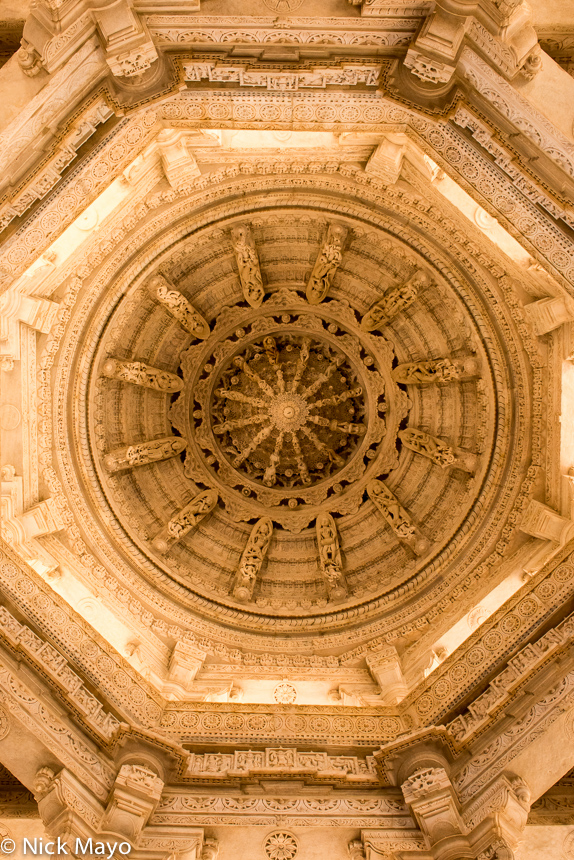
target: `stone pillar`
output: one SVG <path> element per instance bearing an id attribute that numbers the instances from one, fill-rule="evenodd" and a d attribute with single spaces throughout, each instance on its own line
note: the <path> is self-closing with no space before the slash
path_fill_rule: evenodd
<path id="1" fill-rule="evenodd" d="M 469 801 L 462 805 L 456 790 L 456 770 L 459 764 L 444 727 L 432 727 L 412 733 L 410 738 L 396 740 L 374 753 L 383 784 L 400 785 L 407 804 L 424 840 L 420 856 L 434 860 L 514 860 L 514 852 L 526 823 L 529 810 L 530 792 L 523 780 L 516 776 L 505 772 L 493 777 L 486 787 Z M 365 852 L 366 860 L 374 860 L 379 857 L 394 856 L 392 852 L 381 850 L 379 854 Z"/>

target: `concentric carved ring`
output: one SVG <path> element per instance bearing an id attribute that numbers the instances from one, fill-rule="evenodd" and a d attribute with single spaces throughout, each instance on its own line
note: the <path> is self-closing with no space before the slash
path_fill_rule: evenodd
<path id="1" fill-rule="evenodd" d="M 190 346 L 183 359 L 184 390 L 172 409 L 172 424 L 187 441 L 185 474 L 199 485 L 215 488 L 229 516 L 238 521 L 269 515 L 286 529 L 299 532 L 323 510 L 350 513 L 360 505 L 368 478 L 386 474 L 397 462 L 397 427 L 406 413 L 406 399 L 391 375 L 392 349 L 383 336 L 362 331 L 355 313 L 342 303 L 331 301 L 311 310 L 298 293 L 282 290 L 268 298 L 259 309 L 225 308 L 219 316 L 208 340 Z"/>

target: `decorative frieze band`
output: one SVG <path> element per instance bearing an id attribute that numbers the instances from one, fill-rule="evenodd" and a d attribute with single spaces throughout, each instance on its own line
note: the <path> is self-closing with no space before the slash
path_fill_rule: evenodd
<path id="1" fill-rule="evenodd" d="M 215 779 L 236 780 L 244 778 L 263 778 L 300 779 L 336 783 L 347 782 L 353 785 L 366 785 L 379 786 L 374 757 L 368 756 L 363 759 L 347 755 L 333 756 L 323 752 L 302 752 L 293 748 L 266 748 L 262 751 L 247 750 L 230 753 L 208 753 L 191 755 L 186 776 L 196 779 Z"/>
<path id="2" fill-rule="evenodd" d="M 330 86 L 356 86 L 360 84 L 372 87 L 376 86 L 382 66 L 378 65 L 345 65 L 340 68 L 317 68 L 307 71 L 298 71 L 254 70 L 239 66 L 217 65 L 213 63 L 184 63 L 185 80 L 197 83 L 205 80 L 218 83 L 236 84 L 241 87 L 260 88 L 273 91 L 295 91 L 301 89 L 325 89 Z"/>

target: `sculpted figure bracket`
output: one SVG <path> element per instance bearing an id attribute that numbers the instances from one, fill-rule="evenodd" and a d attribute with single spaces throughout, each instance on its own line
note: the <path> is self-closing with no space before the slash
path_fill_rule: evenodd
<path id="1" fill-rule="evenodd" d="M 170 436 L 154 440 L 131 445 L 116 449 L 105 456 L 104 465 L 111 473 L 136 466 L 149 464 L 178 456 L 186 447 L 186 441 L 180 437 Z"/>
<path id="2" fill-rule="evenodd" d="M 185 330 L 200 340 L 206 339 L 209 335 L 210 331 L 208 323 L 181 293 L 172 289 L 164 277 L 156 274 L 149 282 L 150 287 L 156 291 L 157 298 L 175 318 Z"/>
<path id="3" fill-rule="evenodd" d="M 343 571 L 336 524 L 332 516 L 326 513 L 322 513 L 317 517 L 316 528 L 320 567 L 324 577 L 330 599 L 337 600 L 347 597 L 348 591 Z"/>
<path id="4" fill-rule="evenodd" d="M 441 440 L 436 438 L 425 432 L 412 428 L 407 428 L 398 432 L 399 438 L 406 447 L 428 458 L 434 463 L 442 468 L 454 465 L 456 462 L 456 457 L 451 447 Z"/>
<path id="5" fill-rule="evenodd" d="M 405 363 L 398 365 L 392 371 L 393 378 L 398 384 L 426 385 L 437 383 L 445 383 L 471 377 L 477 375 L 478 371 L 476 360 L 471 358 L 464 361 L 446 358 L 437 360 Z"/>
<path id="6" fill-rule="evenodd" d="M 244 602 L 251 599 L 255 586 L 257 577 L 260 571 L 269 547 L 273 532 L 273 524 L 271 518 L 262 518 L 255 525 L 252 530 L 240 561 L 233 588 L 233 595 L 237 600 Z"/>
<path id="7" fill-rule="evenodd" d="M 166 552 L 172 544 L 180 540 L 200 523 L 217 505 L 218 495 L 215 490 L 208 490 L 199 494 L 174 517 L 170 520 L 165 528 L 156 537 L 153 542 L 154 548 L 162 553 Z"/>
<path id="8" fill-rule="evenodd" d="M 231 233 L 233 246 L 239 273 L 240 281 L 244 297 L 250 306 L 256 308 L 260 306 L 265 295 L 258 254 L 249 225 L 241 225 L 232 229 Z"/>
<path id="9" fill-rule="evenodd" d="M 101 372 L 110 379 L 115 379 L 136 385 L 168 393 L 174 393 L 180 391 L 183 386 L 182 380 L 175 374 L 153 367 L 141 362 L 133 361 L 124 361 L 110 357 L 104 364 Z"/>
<path id="10" fill-rule="evenodd" d="M 332 283 L 334 276 L 342 261 L 342 252 L 348 233 L 347 227 L 336 224 L 330 224 L 325 240 L 315 263 L 307 285 L 306 295 L 310 304 L 315 305 L 323 301 L 327 295 Z"/>
<path id="11" fill-rule="evenodd" d="M 428 277 L 424 272 L 418 271 L 400 286 L 390 288 L 381 299 L 372 306 L 363 317 L 361 324 L 361 328 L 366 331 L 370 331 L 381 328 L 389 323 L 391 319 L 414 303 L 418 293 L 418 289 L 428 283 Z"/>

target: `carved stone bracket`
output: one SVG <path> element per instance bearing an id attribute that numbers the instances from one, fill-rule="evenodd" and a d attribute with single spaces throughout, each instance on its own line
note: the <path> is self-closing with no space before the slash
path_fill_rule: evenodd
<path id="1" fill-rule="evenodd" d="M 157 298 L 175 318 L 185 330 L 198 339 L 204 339 L 209 336 L 210 330 L 207 322 L 180 292 L 173 290 L 165 278 L 160 275 L 154 275 L 148 283 L 150 289 L 155 290 Z"/>
<path id="2" fill-rule="evenodd" d="M 57 2 L 36 3 L 31 10 L 24 29 L 24 51 L 19 55 L 19 60 L 26 74 L 35 74 L 34 70 L 39 63 L 50 73 L 58 69 L 87 38 L 94 35 L 98 38 L 104 50 L 107 63 L 114 75 L 127 77 L 139 75 L 158 59 L 158 54 L 144 21 L 126 0 L 117 2 L 102 2 L 87 11 L 85 4 Z"/>
<path id="3" fill-rule="evenodd" d="M 174 543 L 180 540 L 200 523 L 217 505 L 218 495 L 215 490 L 208 490 L 199 494 L 174 517 L 170 520 L 166 526 L 156 537 L 153 542 L 154 548 L 164 554 Z"/>
<path id="4" fill-rule="evenodd" d="M 102 370 L 103 374 L 109 378 L 131 383 L 140 386 L 168 393 L 180 392 L 183 386 L 182 380 L 175 374 L 153 367 L 141 362 L 132 362 L 111 358 L 105 361 Z"/>
<path id="5" fill-rule="evenodd" d="M 330 598 L 337 600 L 347 596 L 347 585 L 343 572 L 337 530 L 334 518 L 329 514 L 325 513 L 318 516 L 316 522 L 316 529 L 319 554 L 319 562 L 327 587 Z"/>
<path id="6" fill-rule="evenodd" d="M 238 269 L 240 282 L 245 300 L 254 308 L 260 307 L 265 294 L 258 255 L 251 229 L 248 225 L 241 225 L 232 229 L 231 233 L 233 246 Z"/>
<path id="7" fill-rule="evenodd" d="M 106 809 L 102 821 L 102 829 L 123 835 L 131 841 L 137 841 L 160 799 L 164 784 L 157 774 L 145 766 L 133 764 L 126 764 L 121 767 L 118 774 Z"/>
<path id="8" fill-rule="evenodd" d="M 404 678 L 398 653 L 393 645 L 386 645 L 366 653 L 366 660 L 370 673 L 379 685 L 381 690 L 381 703 L 387 706 L 397 704 L 408 694 L 408 687 Z"/>
<path id="9" fill-rule="evenodd" d="M 271 519 L 263 518 L 258 521 L 253 528 L 244 551 L 241 557 L 232 592 L 235 599 L 244 602 L 251 599 L 255 587 L 256 581 L 270 544 L 273 532 L 273 524 Z"/>
<path id="10" fill-rule="evenodd" d="M 523 514 L 519 524 L 521 531 L 540 539 L 555 542 L 560 545 L 564 545 L 574 534 L 574 522 L 558 513 L 551 508 L 535 500 L 531 500 Z"/>
<path id="11" fill-rule="evenodd" d="M 344 244 L 348 234 L 347 228 L 338 224 L 330 224 L 327 234 L 313 268 L 307 286 L 307 299 L 311 305 L 319 304 L 326 296 L 332 283 L 334 276 L 342 261 L 342 253 Z"/>
<path id="12" fill-rule="evenodd" d="M 372 331 L 388 324 L 391 319 L 414 303 L 418 293 L 418 288 L 428 283 L 428 278 L 425 273 L 419 271 L 414 274 L 400 286 L 390 288 L 381 299 L 372 306 L 363 317 L 361 323 L 361 328 L 366 331 Z"/>
<path id="13" fill-rule="evenodd" d="M 154 440 L 126 446 L 116 449 L 105 456 L 104 464 L 108 471 L 113 472 L 137 466 L 144 465 L 172 458 L 180 454 L 186 447 L 185 440 L 175 435 Z"/>
<path id="14" fill-rule="evenodd" d="M 563 324 L 574 320 L 574 301 L 567 297 L 555 297 L 551 298 L 544 298 L 526 305 L 524 309 L 534 328 L 537 335 L 540 336 L 553 330 Z"/>
<path id="15" fill-rule="evenodd" d="M 463 805 L 455 787 L 457 783 L 455 755 L 443 727 L 431 727 L 385 745 L 376 755 L 381 775 L 392 784 L 400 784 L 405 800 L 418 824 L 435 860 L 475 860 L 485 852 L 484 858 L 497 857 L 513 860 L 513 853 L 527 820 L 531 793 L 523 780 L 511 774 L 502 773 L 481 792 Z M 497 855 L 497 845 L 502 853 Z"/>
<path id="16" fill-rule="evenodd" d="M 78 849 L 77 839 L 85 846 L 90 839 L 105 844 L 102 840 L 111 841 L 112 845 L 124 842 L 131 848 L 129 854 L 137 860 L 162 860 L 167 856 L 178 856 L 187 860 L 214 860 L 217 856 L 217 845 L 214 840 L 204 840 L 204 829 L 185 826 L 173 829 L 150 824 L 150 820 L 159 803 L 165 783 L 146 763 L 126 763 L 121 766 L 115 780 L 107 804 L 103 804 L 65 768 L 56 775 L 49 767 L 39 769 L 34 785 L 40 815 L 50 836 L 58 838 L 65 847 L 61 852 L 70 855 L 87 853 Z"/>

